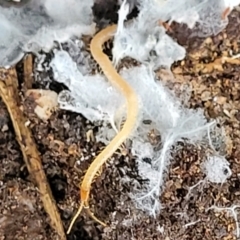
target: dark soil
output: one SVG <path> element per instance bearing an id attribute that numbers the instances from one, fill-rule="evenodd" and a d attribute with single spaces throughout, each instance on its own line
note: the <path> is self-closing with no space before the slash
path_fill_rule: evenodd
<path id="1" fill-rule="evenodd" d="M 141 179 L 137 173 L 134 157 L 129 154 L 125 157 L 120 150 L 106 163 L 101 174 L 95 181 L 92 187 L 90 205 L 92 210 L 99 219 L 107 223 L 108 227 L 104 228 L 92 220 L 84 211 L 78 219 L 68 239 L 73 240 L 77 239 L 94 240 L 102 239 L 107 240 L 126 240 L 130 239 L 143 240 L 170 240 L 235 239 L 236 224 L 232 215 L 225 212 L 218 212 L 207 209 L 213 205 L 220 206 L 230 206 L 239 204 L 240 186 L 239 174 L 240 170 L 240 84 L 239 77 L 240 65 L 227 63 L 222 64 L 222 70 L 212 68 L 209 64 L 226 54 L 236 55 L 240 53 L 239 39 L 240 35 L 239 29 L 240 13 L 235 11 L 231 13 L 229 26 L 216 37 L 201 40 L 193 49 L 191 42 L 183 41 L 188 50 L 186 59 L 172 68 L 176 81 L 166 80 L 175 90 L 186 84 L 192 87 L 191 98 L 188 107 L 197 108 L 204 108 L 207 118 L 218 119 L 219 125 L 224 128 L 226 136 L 226 145 L 221 151 L 227 158 L 233 173 L 230 179 L 222 185 L 206 183 L 197 187 L 188 195 L 188 187 L 192 186 L 204 177 L 199 169 L 205 155 L 200 147 L 187 145 L 173 156 L 173 160 L 161 199 L 163 207 L 160 215 L 155 218 L 148 216 L 136 209 L 128 195 L 131 191 L 131 185 L 124 180 L 127 176 L 134 185 L 135 180 L 141 183 Z M 25 113 L 29 120 L 31 129 L 41 156 L 42 162 L 60 212 L 63 224 L 66 230 L 79 204 L 79 185 L 88 167 L 95 157 L 104 146 L 93 139 L 88 140 L 88 134 L 97 132 L 97 127 L 78 114 L 61 110 L 57 110 L 47 122 L 40 121 L 33 113 L 29 103 L 23 101 Z M 16 141 L 12 125 L 7 111 L 4 105 L 0 102 L 0 231 L 0 239 L 10 240 L 15 239 L 58 239 L 56 233 L 50 228 L 49 220 L 44 211 L 38 191 L 32 182 L 24 164 L 21 152 Z"/>

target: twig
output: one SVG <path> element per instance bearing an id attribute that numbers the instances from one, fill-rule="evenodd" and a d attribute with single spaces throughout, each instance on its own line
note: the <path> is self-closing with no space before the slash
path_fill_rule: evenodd
<path id="1" fill-rule="evenodd" d="M 33 68 L 33 59 L 31 54 L 27 55 L 24 61 L 24 88 L 27 89 L 31 89 L 32 87 L 33 80 L 32 76 Z"/>
<path id="2" fill-rule="evenodd" d="M 25 125 L 26 121 L 21 111 L 18 106 L 15 95 L 17 91 L 16 86 L 17 82 L 16 73 L 15 69 L 0 69 L 0 95 L 6 106 L 10 115 L 12 121 L 16 136 L 16 138 L 20 146 L 23 156 L 24 160 L 29 172 L 35 181 L 40 192 L 40 196 L 44 207 L 49 216 L 51 221 L 51 225 L 57 232 L 61 240 L 66 240 L 66 238 L 62 224 L 60 216 L 53 197 L 42 166 L 40 156 L 33 138 L 29 129 Z"/>

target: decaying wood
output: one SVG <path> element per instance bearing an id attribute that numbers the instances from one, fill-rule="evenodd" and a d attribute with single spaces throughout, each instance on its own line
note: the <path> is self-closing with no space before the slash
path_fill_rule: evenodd
<path id="1" fill-rule="evenodd" d="M 33 72 L 33 58 L 31 54 L 29 54 L 29 56 L 28 54 L 24 60 L 24 64 L 23 62 L 24 68 L 23 66 L 24 74 L 24 85 L 25 89 L 30 89 L 32 88 L 33 80 L 32 74 Z"/>
<path id="2" fill-rule="evenodd" d="M 10 116 L 13 124 L 17 140 L 20 146 L 23 156 L 26 165 L 30 174 L 35 181 L 40 193 L 40 196 L 44 206 L 45 210 L 48 214 L 51 220 L 51 224 L 53 228 L 57 231 L 61 240 L 66 239 L 60 216 L 54 199 L 41 163 L 40 155 L 38 151 L 35 143 L 30 131 L 26 125 L 26 120 L 24 117 L 22 112 L 19 107 L 16 99 L 18 95 L 17 92 L 17 77 L 15 69 L 0 69 L 0 95 L 2 99 L 7 107 Z"/>

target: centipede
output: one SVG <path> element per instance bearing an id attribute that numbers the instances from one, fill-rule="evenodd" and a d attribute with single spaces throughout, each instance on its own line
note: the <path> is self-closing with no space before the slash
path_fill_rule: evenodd
<path id="1" fill-rule="evenodd" d="M 79 207 L 71 222 L 67 232 L 69 234 L 76 220 L 81 213 L 83 209 L 86 209 L 91 218 L 100 224 L 106 227 L 106 224 L 98 219 L 90 210 L 89 203 L 89 197 L 92 183 L 97 174 L 104 164 L 118 149 L 122 145 L 132 132 L 136 124 L 136 120 L 138 115 L 139 107 L 138 97 L 134 90 L 127 82 L 127 81 L 120 76 L 117 71 L 108 57 L 103 51 L 103 46 L 109 39 L 113 38 L 115 33 L 117 29 L 117 25 L 110 25 L 102 30 L 94 36 L 90 44 L 90 50 L 92 55 L 95 60 L 99 65 L 103 73 L 111 84 L 121 93 L 126 100 L 127 116 L 125 121 L 121 129 L 112 140 L 96 158 L 91 164 L 86 173 L 81 184 L 80 189 L 80 198 L 81 202 Z"/>

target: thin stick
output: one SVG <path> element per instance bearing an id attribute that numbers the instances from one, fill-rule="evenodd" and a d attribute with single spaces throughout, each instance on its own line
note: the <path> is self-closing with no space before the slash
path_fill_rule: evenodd
<path id="1" fill-rule="evenodd" d="M 50 218 L 51 222 L 50 223 L 53 229 L 55 229 L 59 236 L 61 240 L 66 240 L 65 232 L 64 231 L 61 220 L 55 201 L 53 197 L 42 166 L 40 156 L 33 138 L 30 131 L 25 124 L 27 122 L 17 104 L 15 92 L 17 92 L 16 85 L 17 79 L 13 79 L 16 74 L 15 69 L 0 69 L 0 95 L 5 104 L 7 108 L 15 130 L 16 138 L 20 146 L 23 156 L 26 165 L 31 176 L 35 180 L 39 190 L 41 199 L 45 210 L 48 214 Z"/>
<path id="2" fill-rule="evenodd" d="M 31 54 L 29 54 L 25 57 L 24 62 L 24 86 L 25 90 L 28 89 L 32 89 L 33 79 L 32 72 L 33 74 L 33 58 Z"/>

